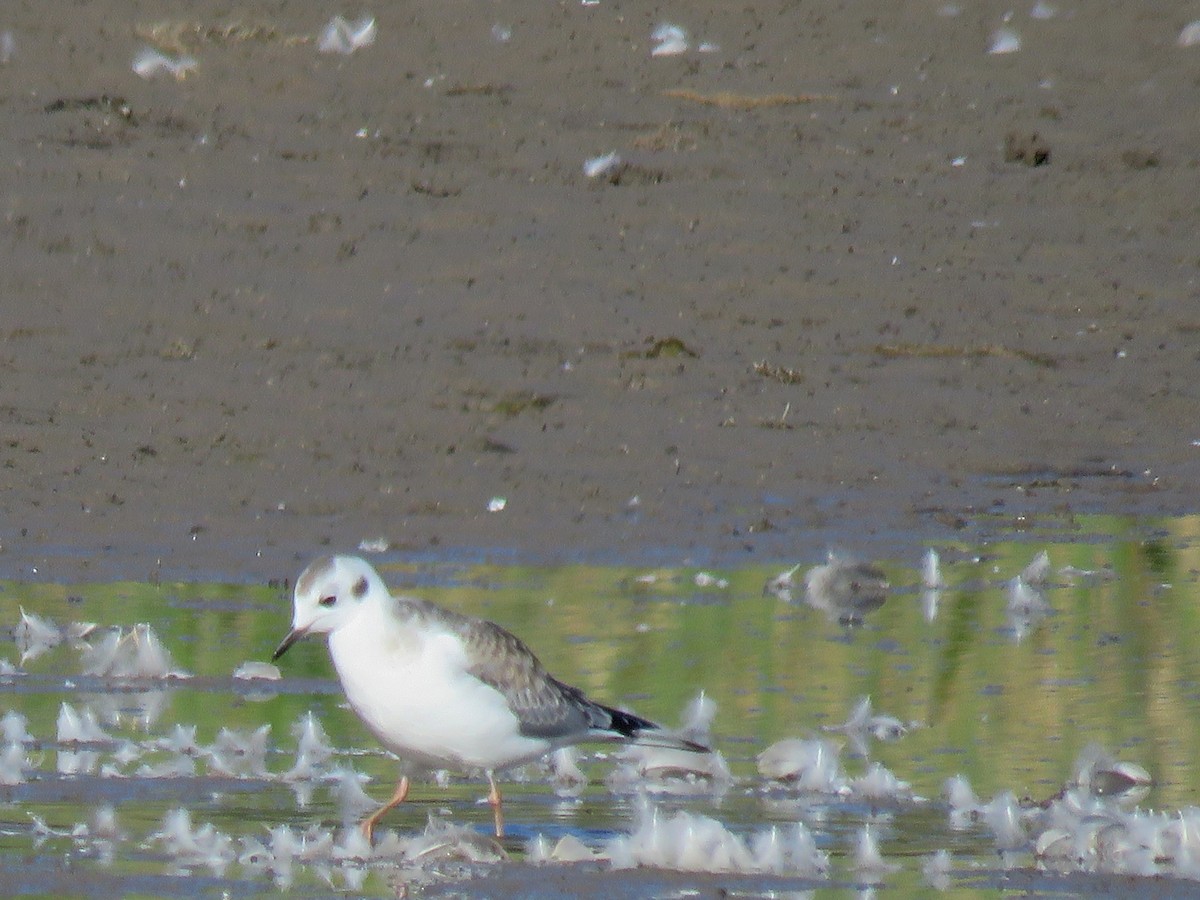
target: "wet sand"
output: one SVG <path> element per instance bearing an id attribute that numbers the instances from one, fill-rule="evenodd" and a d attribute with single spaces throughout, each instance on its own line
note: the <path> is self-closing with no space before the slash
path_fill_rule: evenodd
<path id="1" fill-rule="evenodd" d="M 938 5 L 692 4 L 679 12 L 604 1 L 598 4 L 444 3 L 378 7 L 378 42 L 348 58 L 319 55 L 312 40 L 333 10 L 283 2 L 233 18 L 223 4 L 196 4 L 180 15 L 151 4 L 101 1 L 52 17 L 29 5 L 5 13 L 18 49 L 1 71 L 9 138 L 4 171 L 0 421 L 0 574 L 61 580 L 156 575 L 254 580 L 293 575 L 314 551 L 382 537 L 397 552 L 547 559 L 816 559 L 830 542 L 871 555 L 953 535 L 1097 512 L 1144 515 L 1193 512 L 1200 480 L 1195 172 L 1200 123 L 1192 111 L 1197 50 L 1174 44 L 1194 8 L 1183 3 L 1096 9 L 1064 2 L 1047 21 L 1016 12 L 1021 52 L 989 57 L 987 39 L 1011 4 L 965 4 L 959 16 L 938 15 Z M 129 64 L 147 36 L 163 51 L 193 53 L 200 68 L 185 80 L 137 78 Z M 652 59 L 650 31 L 666 17 L 719 49 Z M 608 177 L 586 178 L 583 161 L 615 150 L 625 163 Z"/>

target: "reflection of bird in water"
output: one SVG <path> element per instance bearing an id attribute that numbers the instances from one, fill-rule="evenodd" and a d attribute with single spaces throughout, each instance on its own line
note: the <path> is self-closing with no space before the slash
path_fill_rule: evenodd
<path id="1" fill-rule="evenodd" d="M 1024 636 L 1053 611 L 1045 595 L 1045 588 L 1051 574 L 1051 566 L 1048 553 L 1044 550 L 1037 554 L 1021 573 L 1008 581 L 1005 586 L 1006 596 L 1006 614 L 1008 626 L 1016 641 L 1020 642 Z"/>
<path id="2" fill-rule="evenodd" d="M 946 583 L 941 572 L 940 557 L 936 549 L 928 548 L 922 559 L 922 586 L 926 589 L 934 590 L 944 588 Z"/>
<path id="3" fill-rule="evenodd" d="M 1097 743 L 1086 746 L 1074 763 L 1072 778 L 1054 798 L 1041 804 L 1044 808 L 1053 800 L 1063 798 L 1070 790 L 1077 789 L 1094 798 L 1111 799 L 1125 805 L 1131 805 L 1144 799 L 1153 785 L 1153 779 L 1145 768 L 1135 763 L 1118 760 Z"/>
<path id="4" fill-rule="evenodd" d="M 1072 777 L 1055 795 L 1037 803 L 1027 798 L 1019 802 L 1011 791 L 1000 792 L 990 802 L 981 803 L 963 774 L 947 779 L 945 792 L 949 802 L 951 828 L 965 829 L 980 820 L 994 832 L 996 847 L 1000 851 L 1032 849 L 1040 865 L 1070 871 L 1097 871 L 1158 876 L 1167 872 L 1172 863 L 1197 877 L 1191 861 L 1198 843 L 1196 826 L 1188 811 L 1174 816 L 1151 812 L 1129 811 L 1128 807 L 1143 800 L 1154 781 L 1142 766 L 1116 759 L 1095 743 L 1084 749 L 1075 763 Z"/>
<path id="5" fill-rule="evenodd" d="M 851 557 L 830 551 L 826 563 L 811 568 L 804 576 L 805 601 L 811 606 L 824 612 L 832 619 L 842 624 L 862 623 L 864 614 L 879 608 L 886 599 L 890 586 L 883 570 L 871 564 L 859 562 Z M 765 585 L 764 593 L 771 594 L 788 603 L 795 602 L 795 575 L 801 569 L 799 565 L 781 573 Z"/>
<path id="6" fill-rule="evenodd" d="M 915 723 L 906 723 L 893 716 L 875 713 L 869 696 L 864 696 L 857 701 L 845 723 L 838 725 L 830 725 L 822 726 L 822 730 L 829 732 L 840 732 L 846 734 L 856 751 L 862 755 L 868 755 L 869 748 L 868 737 L 881 741 L 894 741 L 905 735 Z"/>
<path id="7" fill-rule="evenodd" d="M 795 602 L 794 592 L 795 582 L 795 576 L 802 564 L 797 565 L 782 572 L 764 585 L 763 595 L 769 594 L 789 604 Z"/>
<path id="8" fill-rule="evenodd" d="M 639 741 L 701 753 L 708 749 L 667 732 L 654 723 L 592 701 L 583 692 L 552 677 L 521 640 L 492 622 L 448 611 L 418 598 L 393 596 L 379 575 L 366 561 L 355 557 L 326 557 L 311 563 L 295 584 L 293 626 L 272 657 L 277 660 L 293 643 L 309 634 L 327 634 L 330 655 L 350 705 L 377 738 L 400 757 L 423 767 L 481 770 L 487 774 L 497 836 L 503 832 L 501 799 L 494 772 L 532 761 L 555 749 L 588 740 Z M 363 830 L 369 840 L 380 817 L 406 799 L 410 781 L 405 774 L 388 802 L 364 821 Z"/>
<path id="9" fill-rule="evenodd" d="M 769 779 L 791 784 L 804 791 L 834 794 L 842 794 L 848 792 L 848 782 L 840 762 L 840 747 L 831 741 L 820 739 L 801 739 L 792 738 L 779 741 L 769 746 L 757 756 L 758 773 Z"/>
<path id="10" fill-rule="evenodd" d="M 1046 599 L 1041 589 L 1025 582 L 1022 576 L 1018 575 L 1010 580 L 1006 586 L 1006 621 L 1015 641 L 1019 643 L 1032 629 L 1052 612 L 1052 608 Z"/>
<path id="11" fill-rule="evenodd" d="M 884 572 L 876 566 L 830 552 L 826 563 L 812 568 L 805 574 L 805 598 L 808 603 L 842 624 L 861 623 L 864 615 L 880 607 L 886 599 L 890 586 Z"/>
<path id="12" fill-rule="evenodd" d="M 939 553 L 934 549 L 929 547 L 923 557 L 921 581 L 922 587 L 921 595 L 923 615 L 927 622 L 931 623 L 936 619 L 941 598 L 942 590 L 947 586 L 941 571 Z"/>
<path id="13" fill-rule="evenodd" d="M 1022 572 L 1020 576 L 1024 584 L 1042 587 L 1047 584 L 1051 571 L 1051 565 L 1048 552 L 1043 549 L 1035 556 Z"/>

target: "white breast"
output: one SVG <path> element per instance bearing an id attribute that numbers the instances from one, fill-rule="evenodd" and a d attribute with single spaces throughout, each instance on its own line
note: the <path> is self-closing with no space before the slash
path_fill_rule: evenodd
<path id="1" fill-rule="evenodd" d="M 429 621 L 403 622 L 367 603 L 357 616 L 329 635 L 330 653 L 349 703 L 373 734 L 389 749 L 424 766 L 495 770 L 527 762 L 549 752 L 550 742 L 520 735 L 518 718 L 510 711 L 503 694 L 469 674 L 466 649 L 459 636 Z"/>

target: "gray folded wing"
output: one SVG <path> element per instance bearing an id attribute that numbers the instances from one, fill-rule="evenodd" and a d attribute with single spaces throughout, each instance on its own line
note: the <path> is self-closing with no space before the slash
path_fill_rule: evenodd
<path id="1" fill-rule="evenodd" d="M 591 701 L 579 690 L 552 677 L 528 647 L 517 637 L 494 623 L 438 609 L 445 624 L 461 637 L 466 644 L 470 673 L 502 694 L 519 721 L 521 734 L 557 741 L 581 739 L 593 730 L 604 731 L 612 727 L 612 718 L 604 707 Z"/>

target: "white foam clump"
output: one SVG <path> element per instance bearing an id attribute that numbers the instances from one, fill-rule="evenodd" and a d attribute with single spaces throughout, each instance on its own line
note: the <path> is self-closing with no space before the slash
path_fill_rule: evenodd
<path id="1" fill-rule="evenodd" d="M 1098 748 L 1089 746 L 1077 760 L 1072 781 L 1051 800 L 1021 812 L 1009 794 L 982 808 L 994 830 L 1009 831 L 1008 840 L 998 836 L 997 844 L 1000 849 L 1019 844 L 1008 822 L 1020 815 L 1039 866 L 1062 872 L 1098 872 L 1127 876 L 1150 877 L 1172 876 L 1200 881 L 1200 808 L 1190 807 L 1174 813 L 1129 811 L 1125 807 L 1138 798 L 1151 780 L 1147 772 L 1135 764 L 1117 761 Z"/>
<path id="2" fill-rule="evenodd" d="M 958 831 L 966 828 L 977 819 L 982 808 L 982 804 L 965 776 L 960 774 L 948 778 L 944 785 L 944 791 L 950 807 L 950 826 Z"/>
<path id="3" fill-rule="evenodd" d="M 32 833 L 35 837 L 35 846 L 40 846 L 48 837 L 64 837 L 68 838 L 77 836 L 74 829 L 54 829 L 39 815 L 30 812 L 31 828 Z"/>
<path id="4" fill-rule="evenodd" d="M 605 858 L 603 854 L 588 847 L 577 837 L 569 834 L 564 836 L 552 847 L 545 835 L 539 834 L 528 842 L 525 849 L 526 861 L 533 865 L 544 865 L 552 863 L 572 863 L 590 861 Z"/>
<path id="5" fill-rule="evenodd" d="M 669 23 L 663 23 L 656 27 L 652 33 L 650 38 L 655 45 L 651 51 L 651 57 L 678 55 L 686 53 L 689 48 L 689 40 L 686 30 L 680 26 Z"/>
<path id="6" fill-rule="evenodd" d="M 586 159 L 583 165 L 584 175 L 589 178 L 595 178 L 608 175 L 620 168 L 623 163 L 621 157 L 614 151 L 610 153 Z"/>
<path id="7" fill-rule="evenodd" d="M 283 825 L 271 829 L 268 843 L 264 843 L 256 838 L 243 836 L 238 860 L 239 865 L 252 869 L 264 869 L 271 872 L 276 886 L 285 890 L 291 886 L 293 879 L 293 865 L 303 850 L 305 840 L 303 835 L 297 835 L 289 826 Z"/>
<path id="8" fill-rule="evenodd" d="M 226 866 L 236 860 L 233 840 L 208 823 L 193 829 L 190 812 L 185 808 L 180 807 L 169 811 L 165 814 L 161 830 L 151 835 L 150 840 L 162 845 L 167 854 L 175 858 L 176 862 L 183 866 L 203 865 L 217 873 L 223 872 Z"/>
<path id="9" fill-rule="evenodd" d="M 829 864 L 827 855 L 818 848 L 811 832 L 803 823 L 797 822 L 793 826 L 782 828 L 774 827 L 757 832 L 751 837 L 750 845 L 760 871 L 764 871 L 776 874 L 795 874 L 815 877 L 827 875 Z"/>
<path id="10" fill-rule="evenodd" d="M 329 789 L 337 803 L 341 821 L 345 826 L 357 821 L 362 815 L 379 807 L 378 803 L 364 790 L 364 785 L 370 778 L 348 767 L 340 767 L 329 772 L 330 785 Z"/>
<path id="11" fill-rule="evenodd" d="M 237 860 L 238 864 L 251 871 L 275 868 L 276 861 L 270 850 L 264 842 L 255 837 L 249 836 L 241 836 Z M 279 870 L 287 867 L 286 862 L 280 861 Z M 285 883 L 290 884 L 290 876 Z"/>
<path id="12" fill-rule="evenodd" d="M 116 740 L 101 727 L 94 712 L 89 708 L 85 707 L 82 713 L 77 712 L 72 705 L 64 701 L 61 705 L 57 721 L 57 741 L 64 744 L 85 743 L 112 743 Z"/>
<path id="13" fill-rule="evenodd" d="M 62 776 L 75 776 L 94 773 L 100 765 L 100 752 L 93 750 L 76 750 L 72 751 L 59 749 L 56 754 L 56 772 Z"/>
<path id="14" fill-rule="evenodd" d="M 244 662 L 235 669 L 232 678 L 239 680 L 267 680 L 274 681 L 281 680 L 282 676 L 279 668 L 273 664 L 259 661 L 250 660 Z"/>
<path id="15" fill-rule="evenodd" d="M 290 826 L 281 825 L 270 829 L 269 851 L 273 859 L 277 861 L 289 861 L 300 856 L 304 851 L 306 842 L 303 836 L 296 833 Z"/>
<path id="16" fill-rule="evenodd" d="M 406 859 L 424 864 L 448 860 L 465 861 L 473 863 L 493 863 L 506 860 L 509 856 L 496 839 L 466 826 L 460 826 L 431 817 L 423 833 L 405 842 L 402 849 Z"/>
<path id="17" fill-rule="evenodd" d="M 27 779 L 25 773 L 32 765 L 23 744 L 18 742 L 13 742 L 7 744 L 0 753 L 0 785 L 11 786 L 24 783 Z"/>
<path id="18" fill-rule="evenodd" d="M 922 873 L 925 880 L 929 885 L 939 891 L 946 891 L 951 885 L 951 876 L 953 865 L 953 860 L 949 851 L 945 849 L 940 849 L 926 859 L 922 867 Z"/>
<path id="19" fill-rule="evenodd" d="M 28 731 L 28 720 L 24 715 L 14 710 L 8 710 L 0 720 L 0 735 L 5 743 L 28 743 L 34 740 Z"/>
<path id="20" fill-rule="evenodd" d="M 125 836 L 118 824 L 115 809 L 111 804 L 105 804 L 93 810 L 87 832 L 90 837 L 112 841 L 122 840 Z"/>
<path id="21" fill-rule="evenodd" d="M 360 827 L 345 827 L 341 833 L 340 840 L 336 841 L 331 850 L 332 859 L 340 862 L 355 861 L 359 862 L 369 860 L 372 856 L 374 851 L 371 843 Z"/>
<path id="22" fill-rule="evenodd" d="M 333 53 L 348 55 L 361 48 L 369 46 L 374 43 L 377 32 L 375 19 L 368 15 L 352 23 L 339 15 L 333 17 L 327 24 L 318 39 L 317 48 L 320 53 Z"/>
<path id="23" fill-rule="evenodd" d="M 1177 39 L 1178 46 L 1185 48 L 1200 45 L 1200 20 L 1196 20 L 1186 25 L 1181 31 Z"/>
<path id="24" fill-rule="evenodd" d="M 1009 790 L 996 795 L 991 801 L 979 807 L 979 816 L 994 834 L 997 849 L 1003 851 L 1020 849 L 1027 845 L 1029 839 L 1022 824 L 1020 810 L 1014 794 Z"/>
<path id="25" fill-rule="evenodd" d="M 331 859 L 336 842 L 332 831 L 324 830 L 314 827 L 302 835 L 303 840 L 300 850 L 296 857 L 300 862 L 323 862 Z"/>
<path id="26" fill-rule="evenodd" d="M 196 756 L 200 754 L 201 750 L 196 737 L 197 728 L 196 724 L 186 725 L 176 723 L 168 736 L 156 739 L 152 745 L 157 749 L 167 750 L 173 753 L 181 755 Z"/>
<path id="27" fill-rule="evenodd" d="M 162 74 L 169 75 L 177 80 L 182 80 L 199 67 L 196 59 L 187 55 L 173 57 L 151 47 L 144 47 L 135 56 L 132 63 L 132 70 L 143 79 L 150 79 Z"/>
<path id="28" fill-rule="evenodd" d="M 679 734 L 684 738 L 700 744 L 707 745 L 712 742 L 712 728 L 718 709 L 717 705 L 702 689 L 686 706 L 683 713 Z"/>
<path id="29" fill-rule="evenodd" d="M 855 843 L 854 864 L 855 870 L 861 874 L 869 876 L 879 876 L 899 870 L 902 866 L 885 860 L 879 848 L 877 840 L 869 826 L 864 826 L 857 834 Z"/>
<path id="30" fill-rule="evenodd" d="M 136 776 L 142 778 L 192 778 L 196 776 L 196 759 L 183 755 L 178 755 L 155 763 L 143 763 L 136 771 Z"/>
<path id="31" fill-rule="evenodd" d="M 20 607 L 21 618 L 14 630 L 14 637 L 17 647 L 21 654 L 20 662 L 22 666 L 64 641 L 65 634 L 54 622 L 30 612 Z"/>
<path id="32" fill-rule="evenodd" d="M 852 709 L 846 722 L 835 726 L 823 726 L 823 730 L 833 732 L 842 732 L 849 737 L 855 748 L 862 756 L 868 753 L 868 737 L 883 741 L 897 740 L 908 732 L 910 726 L 893 716 L 875 713 L 869 694 L 859 699 Z"/>
<path id="33" fill-rule="evenodd" d="M 987 51 L 988 55 L 1002 55 L 1018 52 L 1021 48 L 1021 37 L 1015 29 L 1006 26 L 996 29 L 990 37 Z"/>
<path id="34" fill-rule="evenodd" d="M 319 776 L 324 765 L 335 753 L 326 733 L 314 713 L 310 710 L 305 716 L 292 725 L 292 733 L 297 739 L 297 754 L 295 764 L 283 777 L 287 780 L 313 779 Z"/>
<path id="35" fill-rule="evenodd" d="M 846 778 L 841 768 L 839 747 L 831 741 L 819 739 L 784 739 L 769 746 L 758 755 L 757 767 L 760 774 L 774 781 L 784 782 L 800 790 L 825 794 L 845 794 L 849 788 Z"/>
<path id="36" fill-rule="evenodd" d="M 630 744 L 617 755 L 621 763 L 606 781 L 611 789 L 619 793 L 643 790 L 658 794 L 685 795 L 720 793 L 732 786 L 733 778 L 727 763 L 721 753 L 714 751 L 705 753 L 650 745 Z"/>
<path id="37" fill-rule="evenodd" d="M 722 792 L 732 784 L 733 778 L 724 757 L 717 751 L 700 752 L 655 744 L 651 735 L 622 749 L 617 755 L 622 764 L 608 778 L 609 787 L 617 791 L 648 790 L 659 793 L 686 794 Z M 717 709 L 716 703 L 701 692 L 685 708 L 679 735 L 700 744 L 707 744 Z"/>
<path id="38" fill-rule="evenodd" d="M 1047 582 L 1052 570 L 1049 554 L 1046 550 L 1041 550 L 1022 571 L 1020 577 L 1025 584 L 1040 587 L 1044 586 Z"/>
<path id="39" fill-rule="evenodd" d="M 144 749 L 131 741 L 122 741 L 111 755 L 111 762 L 102 767 L 101 774 L 107 777 L 120 777 L 120 770 L 141 758 L 144 753 Z"/>
<path id="40" fill-rule="evenodd" d="M 190 677 L 189 673 L 174 667 L 170 654 L 149 624 L 143 623 L 134 626 L 127 633 L 122 629 L 112 629 L 97 645 L 85 647 L 82 660 L 84 674 L 102 677 L 163 679 Z"/>
<path id="41" fill-rule="evenodd" d="M 73 621 L 67 624 L 64 630 L 68 643 L 74 647 L 82 647 L 87 646 L 87 640 L 99 627 L 96 623 L 88 622 Z"/>
<path id="42" fill-rule="evenodd" d="M 1148 876 L 1173 873 L 1189 878 L 1200 877 L 1200 870 L 1195 865 L 1200 847 L 1200 811 L 1193 808 L 1175 815 L 1135 812 L 1126 814 L 1113 800 L 1094 797 L 1078 789 L 1066 790 L 1041 810 L 1032 812 L 1034 854 L 1041 864 L 1059 871 L 1099 871 L 1125 875 Z"/>
<path id="43" fill-rule="evenodd" d="M 267 777 L 266 758 L 271 725 L 266 724 L 251 732 L 242 732 L 225 728 L 221 729 L 214 744 L 203 750 L 211 773 L 229 777 Z"/>
<path id="44" fill-rule="evenodd" d="M 912 801 L 916 799 L 909 783 L 901 780 L 880 763 L 876 762 L 870 766 L 865 774 L 850 781 L 850 792 L 852 796 L 868 800 L 881 801 Z"/>
<path id="45" fill-rule="evenodd" d="M 434 865 L 449 860 L 474 863 L 493 863 L 508 859 L 507 853 L 496 840 L 467 827 L 453 825 L 432 817 L 421 834 L 406 839 L 389 830 L 377 836 L 377 843 L 373 848 L 359 827 L 345 827 L 338 833 L 314 825 L 300 832 L 284 824 L 271 829 L 267 842 L 253 837 L 243 837 L 237 859 L 242 866 L 274 872 L 276 885 L 290 885 L 292 865 L 301 864 L 323 867 L 333 864 L 349 866 L 341 871 L 351 889 L 364 870 L 363 864 L 382 859 L 393 865 L 398 859 L 417 866 Z"/>
<path id="46" fill-rule="evenodd" d="M 48 650 L 65 642 L 74 647 L 89 648 L 86 639 L 97 629 L 95 623 L 85 622 L 72 622 L 63 627 L 46 618 L 25 611 L 22 606 L 20 620 L 14 629 L 14 638 L 21 655 L 21 665 L 43 654 Z"/>
<path id="47" fill-rule="evenodd" d="M 605 849 L 615 869 L 645 866 L 695 872 L 757 872 L 786 873 L 813 876 L 822 875 L 828 870 L 828 858 L 817 847 L 809 830 L 801 822 L 784 829 L 770 828 L 752 835 L 749 842 L 731 832 L 716 819 L 682 812 L 666 818 L 655 812 L 645 818 L 632 834 L 618 837 L 608 842 Z"/>
<path id="48" fill-rule="evenodd" d="M 550 754 L 549 760 L 555 792 L 560 795 L 575 796 L 582 792 L 588 781 L 587 776 L 579 766 L 578 761 L 579 756 L 577 748 L 573 746 L 565 746 L 557 749 Z"/>

